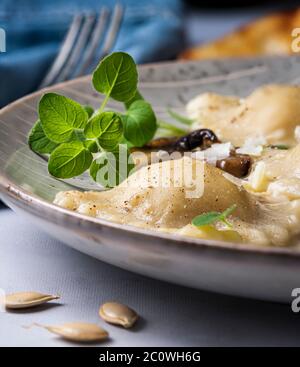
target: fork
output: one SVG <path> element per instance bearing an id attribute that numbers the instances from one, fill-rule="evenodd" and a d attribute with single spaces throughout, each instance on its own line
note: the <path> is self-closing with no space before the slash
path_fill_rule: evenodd
<path id="1" fill-rule="evenodd" d="M 80 76 L 85 75 L 93 62 L 100 45 L 102 45 L 99 57 L 99 61 L 108 54 L 112 48 L 119 33 L 120 27 L 122 22 L 124 10 L 122 4 L 116 4 L 112 12 L 106 7 L 102 8 L 98 16 L 95 14 L 81 14 L 75 15 L 67 33 L 57 56 L 44 79 L 40 84 L 38 89 L 44 88 L 53 84 L 74 78 Z"/>

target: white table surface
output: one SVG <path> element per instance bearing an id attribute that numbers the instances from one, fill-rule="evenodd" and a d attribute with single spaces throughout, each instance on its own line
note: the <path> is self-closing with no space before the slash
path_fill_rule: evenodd
<path id="1" fill-rule="evenodd" d="M 143 277 L 106 264 L 82 254 L 53 239 L 8 209 L 1 209 L 0 214 L 0 288 L 8 292 L 33 290 L 48 293 L 57 293 L 62 296 L 61 300 L 46 307 L 38 308 L 32 311 L 4 312 L 0 313 L 0 346 L 65 346 L 70 344 L 61 340 L 44 330 L 38 328 L 26 329 L 22 328 L 33 323 L 54 324 L 72 321 L 84 321 L 104 324 L 97 315 L 100 303 L 110 300 L 117 300 L 133 307 L 143 317 L 134 329 L 130 331 L 105 324 L 105 328 L 110 332 L 111 339 L 102 346 L 246 346 L 254 345 L 283 346 L 300 346 L 300 314 L 294 314 L 289 306 L 236 298 L 208 293 L 181 287 Z"/>

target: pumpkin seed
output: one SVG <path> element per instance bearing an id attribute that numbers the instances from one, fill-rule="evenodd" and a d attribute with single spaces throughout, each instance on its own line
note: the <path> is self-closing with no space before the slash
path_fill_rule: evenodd
<path id="1" fill-rule="evenodd" d="M 20 309 L 34 307 L 40 305 L 41 305 L 50 301 L 55 300 L 61 298 L 57 295 L 51 295 L 43 294 L 35 292 L 19 292 L 17 293 L 9 294 L 1 297 L 0 302 L 2 304 L 8 309 Z"/>
<path id="2" fill-rule="evenodd" d="M 100 307 L 99 312 L 100 317 L 106 321 L 106 322 L 123 326 L 124 328 L 128 328 L 132 327 L 137 320 L 138 318 L 138 314 L 132 309 L 125 305 L 115 302 L 107 302 Z"/>
<path id="3" fill-rule="evenodd" d="M 35 325 L 43 328 L 67 340 L 77 342 L 91 342 L 102 341 L 108 338 L 109 335 L 108 332 L 97 325 L 96 324 L 79 322 L 75 322 L 71 323 L 66 323 L 59 325 L 55 325 L 51 326 L 36 324 Z"/>

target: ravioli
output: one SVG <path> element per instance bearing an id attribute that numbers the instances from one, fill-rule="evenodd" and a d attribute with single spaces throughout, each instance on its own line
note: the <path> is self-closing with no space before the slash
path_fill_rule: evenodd
<path id="1" fill-rule="evenodd" d="M 212 233 L 210 237 L 206 232 L 200 231 L 189 224 L 196 215 L 210 211 L 223 211 L 233 204 L 237 204 L 237 210 L 232 214 L 231 221 L 234 231 L 240 236 L 235 236 L 235 239 L 260 245 L 283 245 L 298 231 L 289 218 L 295 216 L 298 222 L 300 207 L 300 199 L 290 201 L 287 196 L 269 197 L 264 193 L 251 193 L 242 186 L 238 186 L 226 178 L 221 170 L 208 164 L 204 164 L 204 191 L 202 196 L 195 198 L 187 198 L 186 192 L 192 189 L 188 183 L 177 188 L 171 180 L 171 187 L 153 186 L 155 180 L 166 168 L 167 163 L 174 166 L 174 161 L 157 163 L 152 166 L 153 170 L 149 170 L 149 166 L 143 167 L 118 186 L 108 191 L 98 192 L 81 192 L 77 191 L 61 192 L 56 196 L 55 203 L 60 206 L 85 214 L 114 221 L 157 230 L 182 234 L 190 236 L 228 240 L 228 235 L 227 231 Z M 191 158 L 182 158 L 181 160 L 190 159 L 192 165 L 196 165 L 196 160 Z M 150 172 L 148 181 L 143 179 Z M 289 160 L 292 155 L 289 154 L 285 159 Z M 300 145 L 296 148 L 300 152 Z M 235 240 L 231 236 L 229 240 Z"/>
<path id="2" fill-rule="evenodd" d="M 295 145 L 295 139 L 294 133 L 296 125 L 300 125 L 300 88 L 297 86 L 285 85 L 266 85 L 257 89 L 244 100 L 238 97 L 224 96 L 212 93 L 205 93 L 200 95 L 189 102 L 187 106 L 187 112 L 190 118 L 195 119 L 195 122 L 192 127 L 194 130 L 200 126 L 213 130 L 222 141 L 230 141 L 234 146 L 242 146 L 247 138 L 258 136 L 264 136 L 269 144 L 282 144 Z"/>

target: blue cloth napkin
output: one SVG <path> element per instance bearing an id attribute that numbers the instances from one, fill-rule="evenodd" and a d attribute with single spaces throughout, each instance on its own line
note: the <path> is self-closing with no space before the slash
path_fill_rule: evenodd
<path id="1" fill-rule="evenodd" d="M 53 0 L 49 1 L 39 0 L 0 0 L 0 27 L 6 31 L 6 53 L 0 53 L 0 107 L 26 94 L 35 90 L 55 58 L 73 17 L 77 13 L 88 13 L 92 11 L 98 12 L 102 5 L 112 7 L 116 1 L 112 0 Z M 173 58 L 183 46 L 183 38 L 180 0 L 138 0 L 117 1 L 124 4 L 126 8 L 120 33 L 116 42 L 114 49 L 128 52 L 135 58 L 136 62 L 141 63 Z"/>

